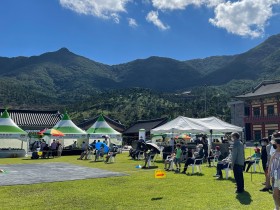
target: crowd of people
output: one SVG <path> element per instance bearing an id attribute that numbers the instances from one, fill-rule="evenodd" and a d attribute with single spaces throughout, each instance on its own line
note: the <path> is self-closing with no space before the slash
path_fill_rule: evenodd
<path id="1" fill-rule="evenodd" d="M 107 152 L 105 151 L 105 147 L 107 147 L 108 142 L 104 141 L 102 142 L 99 140 L 95 140 L 90 144 L 89 144 L 84 141 L 82 143 L 82 147 L 81 145 L 82 151 L 82 152 L 78 160 L 86 160 L 91 159 L 92 156 L 94 156 L 94 161 L 103 160 L 105 156 L 105 158 L 104 162 L 107 163 L 109 162 L 109 159 L 116 156 L 118 152 L 118 148 L 115 144 L 111 143 L 109 148 Z M 97 148 L 97 144 L 101 146 Z"/>
<path id="2" fill-rule="evenodd" d="M 186 174 L 190 165 L 206 163 L 210 167 L 212 167 L 212 162 L 216 162 L 216 172 L 213 176 L 218 179 L 223 179 L 223 169 L 233 170 L 234 177 L 236 182 L 236 193 L 244 193 L 244 180 L 243 173 L 252 170 L 252 166 L 256 167 L 261 162 L 265 177 L 264 178 L 264 187 L 259 190 L 263 192 L 272 191 L 276 210 L 279 210 L 280 202 L 280 131 L 279 133 L 275 133 L 267 138 L 262 138 L 260 141 L 261 149 L 257 145 L 254 149 L 254 153 L 245 158 L 244 148 L 244 144 L 240 141 L 240 137 L 238 133 L 232 133 L 231 138 L 232 142 L 229 143 L 228 152 L 226 156 L 222 153 L 219 145 L 215 145 L 213 149 L 208 150 L 208 141 L 206 136 L 203 136 L 194 140 L 195 148 L 189 148 L 184 144 L 177 143 L 171 138 L 172 147 L 171 154 L 167 156 L 164 162 L 164 169 L 167 171 L 173 171 L 177 174 Z M 84 141 L 81 146 L 82 150 L 79 160 L 85 159 L 85 160 L 89 159 L 91 154 L 95 156 L 94 161 L 101 159 L 107 164 L 111 157 L 115 157 L 118 151 L 118 147 L 111 143 L 107 152 L 105 152 L 106 142 L 102 142 L 94 140 L 93 143 L 89 144 Z M 38 158 L 38 150 L 42 153 L 41 158 L 47 158 L 61 155 L 62 147 L 61 143 L 57 140 L 54 139 L 50 146 L 43 140 L 34 143 L 31 146 L 34 153 L 31 157 L 34 159 Z M 142 168 L 146 168 L 150 166 L 149 163 L 155 156 L 158 152 L 152 147 L 147 147 L 147 145 L 143 138 L 140 138 L 135 149 L 131 148 L 128 155 L 135 160 L 143 159 L 145 162 Z M 98 148 L 96 144 L 100 144 Z"/>
<path id="3" fill-rule="evenodd" d="M 39 140 L 41 141 L 35 141 L 32 145 L 31 143 L 31 148 L 32 154 L 31 159 L 37 159 L 40 157 L 44 159 L 45 158 L 55 157 L 60 157 L 62 153 L 63 148 L 59 140 L 54 139 L 50 145 L 46 143 L 47 142 L 43 139 Z M 40 152 L 39 154 L 37 153 Z M 42 155 L 39 155 L 40 154 Z"/>

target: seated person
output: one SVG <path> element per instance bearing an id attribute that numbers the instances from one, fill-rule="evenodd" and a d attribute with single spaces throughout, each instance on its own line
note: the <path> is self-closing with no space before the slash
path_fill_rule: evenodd
<path id="1" fill-rule="evenodd" d="M 165 161 L 165 165 L 164 169 L 167 171 L 169 171 L 170 169 L 171 163 L 173 162 L 175 157 L 175 153 L 172 153 L 171 156 L 167 156 L 167 159 Z M 171 169 L 171 171 L 172 170 L 174 169 Z M 167 166 L 168 164 L 168 168 Z"/>
<path id="2" fill-rule="evenodd" d="M 208 159 L 209 168 L 210 166 L 211 168 L 211 160 L 215 159 L 214 158 L 218 160 L 220 160 L 221 156 L 221 153 L 220 148 L 221 147 L 217 146 L 216 145 L 215 150 L 211 150 L 210 154 L 207 159 Z"/>
<path id="3" fill-rule="evenodd" d="M 95 160 L 96 162 L 99 157 L 103 157 L 104 155 L 104 147 L 103 143 L 98 151 L 96 148 L 96 152 L 94 153 L 96 153 L 95 158 Z"/>
<path id="4" fill-rule="evenodd" d="M 231 162 L 232 155 L 231 154 L 231 149 L 230 147 L 229 154 L 226 158 L 221 161 L 220 160 L 217 164 L 217 170 L 216 175 L 213 176 L 216 177 L 218 178 L 216 179 L 222 179 L 223 177 L 222 173 L 222 169 L 224 169 L 228 167 Z"/>
<path id="5" fill-rule="evenodd" d="M 148 164 L 149 160 L 152 160 L 156 154 L 156 152 L 152 147 L 148 153 L 144 153 L 145 155 L 145 163 L 143 167 L 141 168 L 147 168 L 146 165 Z"/>
<path id="6" fill-rule="evenodd" d="M 45 145 L 42 151 L 42 157 L 40 158 L 46 158 L 48 156 L 49 159 L 49 148 L 48 144 L 45 144 Z"/>
<path id="7" fill-rule="evenodd" d="M 188 158 L 184 166 L 184 170 L 181 172 L 184 174 L 186 174 L 187 169 L 189 165 L 194 164 L 195 160 L 198 159 L 203 159 L 204 155 L 203 145 L 202 144 L 198 144 L 197 149 L 196 153 L 195 151 L 192 158 Z M 197 162 L 195 162 L 198 164 L 201 164 Z"/>
<path id="8" fill-rule="evenodd" d="M 84 157 L 86 161 L 87 157 L 89 150 L 88 151 L 89 147 L 88 145 L 84 145 L 83 148 L 83 150 L 79 158 L 78 159 L 78 160 L 82 160 Z"/>
<path id="9" fill-rule="evenodd" d="M 246 172 L 248 172 L 251 166 L 252 165 L 254 164 L 256 159 L 258 159 L 257 162 L 258 164 L 260 157 L 261 159 L 261 156 L 260 149 L 258 148 L 253 149 L 255 150 L 255 153 L 251 156 L 246 159 L 244 163 L 243 171 L 245 171 L 246 168 Z M 248 165 L 247 170 L 246 167 L 247 163 Z"/>
<path id="10" fill-rule="evenodd" d="M 111 147 L 109 152 L 106 157 L 104 162 L 107 163 L 108 163 L 109 159 L 110 159 L 110 157 L 116 156 L 118 148 L 117 147 L 114 143 L 112 146 L 113 147 Z"/>

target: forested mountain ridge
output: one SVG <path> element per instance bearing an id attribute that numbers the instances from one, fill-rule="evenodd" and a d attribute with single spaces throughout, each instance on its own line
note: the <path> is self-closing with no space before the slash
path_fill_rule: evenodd
<path id="1" fill-rule="evenodd" d="M 75 54 L 64 48 L 54 52 L 49 52 L 37 56 L 25 57 L 21 56 L 12 58 L 0 57 L 0 105 L 20 108 L 49 107 L 70 107 L 77 118 L 87 117 L 88 113 L 97 112 L 102 110 L 115 116 L 122 112 L 131 113 L 131 117 L 121 114 L 124 120 L 128 122 L 141 117 L 147 118 L 160 117 L 166 113 L 171 116 L 179 114 L 178 110 L 189 116 L 201 116 L 215 114 L 228 118 L 228 110 L 226 103 L 233 96 L 243 92 L 265 79 L 280 79 L 280 35 L 274 35 L 261 44 L 250 50 L 241 54 L 229 56 L 213 56 L 208 58 L 183 61 L 167 58 L 153 56 L 145 59 L 138 59 L 127 63 L 116 65 L 106 65 Z M 205 91 L 209 105 L 206 114 L 204 109 Z M 133 110 L 135 100 L 144 104 L 137 107 L 138 111 Z M 185 91 L 191 91 L 191 97 L 186 97 L 179 94 Z M 213 107 L 217 102 L 222 109 L 220 113 L 218 108 Z M 138 101 L 139 93 L 141 93 L 142 102 Z M 79 117 L 76 111 L 84 112 Z M 156 104 L 154 109 L 149 100 Z M 145 97 L 148 90 L 152 92 Z M 119 101 L 118 96 L 126 102 Z M 130 107 L 129 109 L 117 107 Z M 145 111 L 145 108 L 153 111 Z M 119 95 L 120 91 L 124 94 Z"/>

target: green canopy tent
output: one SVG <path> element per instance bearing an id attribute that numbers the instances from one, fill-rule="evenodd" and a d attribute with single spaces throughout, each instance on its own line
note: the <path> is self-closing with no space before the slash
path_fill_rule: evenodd
<path id="1" fill-rule="evenodd" d="M 65 135 L 63 139 L 63 143 L 64 147 L 72 145 L 74 142 L 75 141 L 79 142 L 76 144 L 81 145 L 82 143 L 82 141 L 87 141 L 87 133 L 83 130 L 74 124 L 70 118 L 67 112 L 64 113 L 62 120 L 61 120 L 52 128 L 62 132 Z"/>
<path id="2" fill-rule="evenodd" d="M 103 116 L 104 115 L 100 115 L 97 120 L 87 131 L 88 135 L 89 133 L 89 138 L 90 144 L 93 140 L 102 139 L 104 135 L 105 136 L 109 137 L 109 144 L 111 143 L 117 145 L 122 145 L 122 134 L 112 128 L 105 120 Z"/>
<path id="3" fill-rule="evenodd" d="M 24 153 L 24 154 L 28 152 L 27 148 L 28 148 L 27 136 L 27 132 L 26 132 L 16 125 L 16 123 L 11 119 L 7 110 L 5 110 L 2 114 L 0 118 L 0 148 L 10 148 L 21 149 L 26 148 L 26 150 Z"/>

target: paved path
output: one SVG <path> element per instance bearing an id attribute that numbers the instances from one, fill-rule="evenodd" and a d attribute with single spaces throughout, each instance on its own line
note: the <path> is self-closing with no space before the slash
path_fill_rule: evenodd
<path id="1" fill-rule="evenodd" d="M 114 172 L 93 168 L 86 167 L 65 163 L 44 163 L 40 164 L 20 164 L 4 165 L 0 165 L 0 169 L 5 171 L 4 173 L 0 173 L 0 186 L 14 185 L 27 184 L 31 184 L 47 182 L 55 182 L 62 181 L 77 180 L 93 178 L 101 178 L 117 176 L 124 176 L 129 175 L 124 173 Z"/>

